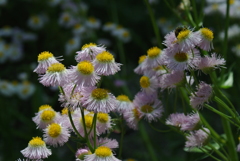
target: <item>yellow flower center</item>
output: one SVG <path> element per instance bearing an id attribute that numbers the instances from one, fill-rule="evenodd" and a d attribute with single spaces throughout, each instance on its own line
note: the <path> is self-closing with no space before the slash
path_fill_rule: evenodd
<path id="1" fill-rule="evenodd" d="M 85 124 L 87 128 L 91 128 L 93 121 L 93 116 L 89 115 L 85 115 L 87 116 L 84 116 L 85 122 Z M 81 118 L 81 122 L 83 123 L 82 120 Z"/>
<path id="2" fill-rule="evenodd" d="M 52 109 L 52 107 L 51 106 L 46 104 L 47 105 L 44 105 L 40 106 L 38 111 L 41 111 L 47 109 Z"/>
<path id="3" fill-rule="evenodd" d="M 53 54 L 47 51 L 43 51 L 45 52 L 41 52 L 38 56 L 38 61 L 43 61 L 48 59 L 54 56 L 53 55 Z"/>
<path id="4" fill-rule="evenodd" d="M 141 111 L 145 113 L 151 113 L 153 110 L 152 106 L 146 105 L 145 105 L 141 107 Z"/>
<path id="5" fill-rule="evenodd" d="M 90 61 L 81 61 L 83 62 L 79 62 L 77 66 L 78 71 L 85 75 L 89 75 L 93 73 L 94 69 L 94 67 Z"/>
<path id="6" fill-rule="evenodd" d="M 100 62 L 110 62 L 114 60 L 114 58 L 112 54 L 106 51 L 105 51 L 101 53 L 96 56 L 96 59 Z"/>
<path id="7" fill-rule="evenodd" d="M 101 147 L 98 147 L 95 151 L 96 156 L 101 157 L 103 158 L 108 157 L 112 155 L 112 152 L 110 148 L 103 146 L 99 146 Z"/>
<path id="8" fill-rule="evenodd" d="M 38 24 L 40 20 L 37 16 L 33 16 L 32 19 L 35 24 Z"/>
<path id="9" fill-rule="evenodd" d="M 160 66 L 155 67 L 154 70 L 164 70 L 163 66 L 160 65 Z"/>
<path id="10" fill-rule="evenodd" d="M 158 56 L 160 54 L 161 50 L 161 49 L 157 47 L 154 47 L 150 48 L 147 52 L 149 58 L 154 58 Z"/>
<path id="11" fill-rule="evenodd" d="M 75 43 L 74 39 L 71 39 L 67 42 L 71 45 L 75 44 Z"/>
<path id="12" fill-rule="evenodd" d="M 150 86 L 150 82 L 148 77 L 146 76 L 142 76 L 140 79 L 140 84 L 142 88 L 146 88 Z"/>
<path id="13" fill-rule="evenodd" d="M 125 31 L 126 32 L 123 32 L 122 36 L 126 38 L 127 36 L 128 38 L 130 34 L 128 33 L 130 32 Z"/>
<path id="14" fill-rule="evenodd" d="M 35 147 L 44 146 L 45 144 L 45 142 L 39 137 L 33 137 L 33 139 L 29 141 L 29 145 Z"/>
<path id="15" fill-rule="evenodd" d="M 207 39 L 211 41 L 212 41 L 214 37 L 213 34 L 213 33 L 210 29 L 206 28 L 201 28 L 203 29 L 200 29 L 203 36 Z"/>
<path id="16" fill-rule="evenodd" d="M 189 36 L 190 32 L 190 30 L 186 29 L 181 31 L 180 32 L 177 37 L 178 41 L 181 41 L 185 39 Z"/>
<path id="17" fill-rule="evenodd" d="M 188 55 L 185 53 L 177 53 L 174 55 L 174 59 L 179 62 L 184 62 L 188 60 Z"/>
<path id="18" fill-rule="evenodd" d="M 107 122 L 109 119 L 109 117 L 107 113 L 98 113 L 97 116 L 98 121 L 102 123 L 107 123 Z"/>
<path id="19" fill-rule="evenodd" d="M 95 23 L 96 21 L 97 20 L 93 17 L 91 17 L 88 19 L 91 23 Z"/>
<path id="20" fill-rule="evenodd" d="M 45 110 L 47 111 L 43 111 L 41 115 L 41 119 L 44 121 L 50 121 L 54 119 L 52 118 L 54 118 L 56 114 L 55 115 L 55 111 L 49 110 Z"/>
<path id="21" fill-rule="evenodd" d="M 68 107 L 67 109 L 66 107 L 62 109 L 61 114 L 64 115 L 68 115 Z"/>
<path id="22" fill-rule="evenodd" d="M 92 97 L 98 100 L 100 100 L 104 99 L 108 97 L 108 91 L 105 89 L 97 88 L 93 90 L 91 96 L 92 94 Z"/>
<path id="23" fill-rule="evenodd" d="M 49 136 L 54 137 L 52 138 L 58 137 L 61 133 L 61 126 L 59 124 L 55 123 L 54 123 L 50 125 L 49 124 L 48 131 Z"/>
<path id="24" fill-rule="evenodd" d="M 52 64 L 52 65 L 48 67 L 47 72 L 61 72 L 65 70 L 66 69 L 64 65 L 60 63 L 56 63 Z"/>
<path id="25" fill-rule="evenodd" d="M 79 29 L 81 26 L 81 24 L 78 24 L 74 25 L 74 27 L 75 29 Z"/>
<path id="26" fill-rule="evenodd" d="M 120 101 L 131 102 L 128 97 L 129 96 L 123 95 L 119 95 L 119 97 L 118 95 L 116 99 Z"/>
<path id="27" fill-rule="evenodd" d="M 71 18 L 67 15 L 66 14 L 63 18 L 63 21 L 68 22 L 70 19 Z"/>
<path id="28" fill-rule="evenodd" d="M 235 3 L 235 0 L 229 0 L 229 4 L 232 5 Z"/>
<path id="29" fill-rule="evenodd" d="M 147 56 L 145 55 L 143 55 L 139 57 L 138 65 L 139 64 L 140 64 L 145 60 Z"/>
<path id="30" fill-rule="evenodd" d="M 4 53 L 2 52 L 0 52 L 0 57 L 3 57 L 4 55 Z"/>
<path id="31" fill-rule="evenodd" d="M 132 111 L 135 118 L 138 119 L 140 118 L 140 114 L 138 110 L 136 109 L 138 108 L 134 108 Z"/>
<path id="32" fill-rule="evenodd" d="M 94 47 L 98 46 L 94 43 L 91 43 L 83 45 L 81 50 L 83 50 L 90 47 Z"/>

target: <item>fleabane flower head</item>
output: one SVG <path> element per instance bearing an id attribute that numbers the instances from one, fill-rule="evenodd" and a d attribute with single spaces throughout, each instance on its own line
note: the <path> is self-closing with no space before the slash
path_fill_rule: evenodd
<path id="1" fill-rule="evenodd" d="M 36 72 L 38 74 L 44 74 L 48 68 L 51 64 L 59 63 L 60 60 L 56 59 L 52 53 L 47 51 L 43 51 L 45 52 L 41 52 L 38 56 L 38 65 L 34 70 L 33 72 Z"/>
<path id="2" fill-rule="evenodd" d="M 174 51 L 181 52 L 185 52 L 189 51 L 195 47 L 201 40 L 200 36 L 199 36 L 190 30 L 184 27 L 180 29 L 179 32 L 176 32 L 177 29 L 178 31 L 178 27 L 175 31 L 175 35 L 177 39 L 177 40 L 173 42 L 174 44 L 175 45 L 171 46 Z"/>
<path id="3" fill-rule="evenodd" d="M 184 72 L 182 71 L 171 71 L 171 73 L 168 73 L 161 76 L 159 81 L 160 83 L 159 85 L 162 90 L 166 89 L 167 88 L 174 88 L 178 86 L 182 86 L 186 81 L 186 78 L 184 76 Z"/>
<path id="4" fill-rule="evenodd" d="M 147 56 L 148 55 L 143 55 L 139 57 L 138 65 L 134 70 L 134 72 L 138 74 L 143 75 L 144 71 L 143 66 L 144 68 L 144 63 L 142 63 L 146 60 Z"/>
<path id="5" fill-rule="evenodd" d="M 183 113 L 175 113 L 171 114 L 168 118 L 167 117 L 166 124 L 169 125 L 175 126 L 180 128 L 180 130 L 185 131 L 190 131 L 194 130 L 198 128 L 200 124 L 200 118 L 198 113 L 194 113 L 186 115 Z"/>
<path id="6" fill-rule="evenodd" d="M 124 111 L 123 115 L 124 119 L 126 122 L 128 126 L 129 127 L 135 130 L 139 129 L 138 128 L 138 123 L 141 119 L 140 115 L 139 108 L 135 107 L 131 110 Z"/>
<path id="7" fill-rule="evenodd" d="M 118 113 L 123 114 L 125 110 L 126 111 L 129 111 L 133 109 L 134 107 L 132 101 L 127 97 L 129 96 L 123 95 L 118 95 L 116 98 L 117 102 L 116 107 L 117 112 L 120 112 Z"/>
<path id="8" fill-rule="evenodd" d="M 40 77 L 39 79 L 41 84 L 43 84 L 45 86 L 62 86 L 66 84 L 70 81 L 68 76 L 69 72 L 69 70 L 65 68 L 65 66 L 63 64 L 59 63 L 54 63 L 49 66 L 45 74 Z"/>
<path id="9" fill-rule="evenodd" d="M 200 59 L 201 60 L 196 63 L 197 69 L 201 70 L 203 73 L 208 74 L 214 70 L 215 69 L 217 69 L 224 66 L 226 62 L 224 58 L 222 58 L 215 53 L 214 53 L 210 56 L 205 56 Z"/>
<path id="10" fill-rule="evenodd" d="M 164 60 L 163 59 L 164 52 L 159 48 L 157 47 L 153 47 L 149 49 L 148 48 L 146 60 L 142 63 L 144 63 L 143 65 L 143 69 L 148 69 L 156 67 L 160 65 L 163 65 Z"/>
<path id="11" fill-rule="evenodd" d="M 104 146 L 101 146 L 97 148 L 96 149 L 94 153 L 90 155 L 86 155 L 85 157 L 85 161 L 120 161 L 120 160 L 113 156 L 112 150 L 108 147 Z"/>
<path id="12" fill-rule="evenodd" d="M 154 94 L 147 94 L 143 92 L 138 92 L 140 93 L 137 93 L 133 101 L 134 106 L 138 108 L 139 113 L 139 117 L 142 118 L 146 119 L 149 122 L 155 121 L 162 116 L 163 110 L 162 104 L 160 100 L 158 100 L 156 93 Z"/>
<path id="13" fill-rule="evenodd" d="M 105 89 L 93 87 L 88 87 L 90 88 L 84 88 L 82 94 L 83 92 L 83 106 L 87 108 L 86 109 L 90 111 L 94 111 L 96 113 L 101 112 L 105 113 L 109 113 L 111 111 L 115 110 L 116 106 L 116 99 L 114 95 L 110 93 Z"/>
<path id="14" fill-rule="evenodd" d="M 190 133 L 191 134 L 186 137 L 187 141 L 185 143 L 185 147 L 188 148 L 201 147 L 207 144 L 208 142 L 210 132 L 209 129 L 205 128 L 201 129 L 198 129 L 200 130 L 190 132 Z"/>
<path id="15" fill-rule="evenodd" d="M 84 157 L 87 155 L 88 155 L 92 154 L 90 150 L 85 148 L 81 148 L 77 150 L 75 155 L 76 157 L 76 161 L 84 161 Z"/>
<path id="16" fill-rule="evenodd" d="M 76 84 L 80 86 L 93 86 L 97 83 L 100 78 L 95 72 L 93 64 L 89 61 L 82 61 L 78 63 L 77 66 L 73 66 L 71 70 L 70 68 L 70 72 L 69 76 L 71 77 L 70 79 Z"/>
<path id="17" fill-rule="evenodd" d="M 196 65 L 197 62 L 199 61 L 200 57 L 199 51 L 195 49 L 189 50 L 191 51 L 183 52 L 174 52 L 167 49 L 166 48 L 165 63 L 166 65 L 169 69 L 174 70 L 183 70 L 181 71 L 188 69 L 194 69 Z"/>
<path id="18" fill-rule="evenodd" d="M 73 84 L 74 83 L 70 83 L 63 86 L 64 94 L 62 93 L 60 93 L 59 98 L 58 100 L 62 103 L 61 105 L 62 107 L 66 107 L 70 109 L 76 109 L 76 108 L 81 106 L 82 99 L 81 88 L 83 87 Z"/>
<path id="19" fill-rule="evenodd" d="M 42 159 L 46 158 L 52 154 L 50 149 L 47 148 L 45 142 L 39 137 L 33 137 L 33 139 L 29 141 L 28 146 L 28 147 L 22 150 L 21 153 L 22 153 L 24 157 L 35 160 Z"/>
<path id="20" fill-rule="evenodd" d="M 93 63 L 96 73 L 99 75 L 103 75 L 107 76 L 109 75 L 113 75 L 117 72 L 120 71 L 120 65 L 121 65 L 120 63 L 116 63 L 113 55 L 107 51 L 103 51 L 102 53 L 97 54 L 94 60 L 93 59 Z"/>
<path id="21" fill-rule="evenodd" d="M 62 125 L 58 123 L 51 123 L 53 124 L 49 124 L 45 130 L 44 128 L 44 133 L 43 138 L 44 136 L 44 142 L 45 140 L 46 144 L 51 145 L 55 147 L 57 146 L 61 146 L 68 141 L 69 137 L 70 137 L 70 133 L 67 127 L 65 127 Z"/>
<path id="22" fill-rule="evenodd" d="M 119 147 L 118 143 L 116 139 L 111 139 L 104 137 L 106 138 L 97 138 L 96 143 L 97 148 L 99 146 L 103 146 L 107 147 L 111 149 L 115 149 Z M 91 139 L 90 141 L 93 145 L 94 144 L 94 140 Z"/>
<path id="23" fill-rule="evenodd" d="M 190 96 L 190 105 L 195 109 L 200 109 L 203 105 L 205 103 L 209 101 L 213 93 L 213 91 L 211 85 L 204 83 L 206 82 L 201 82 L 198 86 L 196 92 Z"/>
<path id="24" fill-rule="evenodd" d="M 202 29 L 198 29 L 200 30 L 195 33 L 200 36 L 201 40 L 197 46 L 204 50 L 209 51 L 213 49 L 213 46 L 212 41 L 214 37 L 213 33 L 210 29 L 206 28 L 200 28 Z"/>
<path id="25" fill-rule="evenodd" d="M 105 132 L 111 128 L 112 127 L 111 124 L 111 118 L 109 114 L 100 112 L 98 113 L 97 114 L 97 127 L 99 134 L 101 134 Z"/>
<path id="26" fill-rule="evenodd" d="M 75 60 L 78 62 L 85 60 L 93 60 L 96 56 L 98 54 L 104 52 L 102 51 L 106 51 L 106 50 L 104 46 L 98 46 L 94 43 L 91 43 L 83 45 L 81 51 L 75 52 L 78 54 L 75 56 Z"/>
<path id="27" fill-rule="evenodd" d="M 140 84 L 142 91 L 148 94 L 151 94 L 156 92 L 159 86 L 159 83 L 157 77 L 153 75 L 153 76 L 150 74 L 146 73 L 145 75 L 141 77 L 139 83 L 140 81 Z"/>
<path id="28" fill-rule="evenodd" d="M 60 112 L 56 112 L 52 109 L 45 109 L 47 110 L 39 111 L 38 114 L 37 112 L 35 117 L 33 117 L 33 121 L 36 123 L 37 127 L 37 128 L 41 129 L 45 129 L 48 125 L 55 122 L 59 122 L 61 118 L 60 114 L 58 113 Z"/>

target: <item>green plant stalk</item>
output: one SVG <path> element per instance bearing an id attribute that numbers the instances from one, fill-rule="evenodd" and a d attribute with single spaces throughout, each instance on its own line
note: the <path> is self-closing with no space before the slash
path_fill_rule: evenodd
<path id="1" fill-rule="evenodd" d="M 97 112 L 96 114 L 95 112 L 93 120 L 94 128 L 93 126 L 94 130 L 94 149 L 96 149 L 97 148 L 96 143 L 97 138 L 96 129 L 97 116 Z"/>
<path id="2" fill-rule="evenodd" d="M 226 0 L 226 15 L 224 23 L 225 24 L 224 33 L 223 49 L 223 54 L 226 61 L 227 59 L 227 55 L 228 41 L 228 34 L 229 20 L 229 12 L 230 0 Z"/>
<path id="3" fill-rule="evenodd" d="M 80 108 L 81 113 L 82 117 L 83 124 L 84 128 L 84 138 L 86 139 L 87 143 L 87 145 L 92 153 L 94 153 L 95 149 L 93 148 L 92 147 L 92 146 L 89 141 L 88 136 L 87 130 L 86 127 L 84 113 L 84 109 Z"/>
<path id="4" fill-rule="evenodd" d="M 193 7 L 193 13 L 195 21 L 197 24 L 197 28 L 199 28 L 198 24 L 199 26 L 199 21 L 196 8 L 196 1 L 195 0 L 191 0 L 191 3 Z M 184 4 L 184 1 L 183 2 Z"/>
<path id="5" fill-rule="evenodd" d="M 161 38 L 159 32 L 159 30 L 157 26 L 155 18 L 151 7 L 148 0 L 144 0 L 145 3 L 147 7 L 151 21 L 154 31 L 157 41 L 158 44 L 160 48 L 162 48 L 162 44 L 161 41 L 162 43 Z"/>
<path id="6" fill-rule="evenodd" d="M 212 150 L 214 150 L 214 152 L 220 156 L 222 158 L 227 161 L 228 161 L 228 158 L 218 150 L 216 148 L 215 150 L 215 146 L 214 148 L 211 144 L 206 145 L 210 147 L 211 147 Z"/>
<path id="7" fill-rule="evenodd" d="M 208 154 L 207 149 L 203 150 L 202 148 L 198 148 L 204 153 L 205 153 L 217 161 L 221 161 L 221 160 L 215 157 L 209 153 Z"/>
<path id="8" fill-rule="evenodd" d="M 238 155 L 236 151 L 236 145 L 234 140 L 233 135 L 230 124 L 228 120 L 221 118 L 224 131 L 227 137 L 227 141 L 226 144 L 228 149 L 229 155 L 231 161 L 238 161 Z M 214 85 L 214 90 L 216 93 L 216 95 L 221 95 L 219 94 L 220 92 L 219 88 L 218 84 L 219 85 L 217 81 L 216 74 L 217 73 L 213 72 L 209 74 L 211 78 L 211 79 L 215 86 Z M 224 113 L 224 111 L 223 107 L 219 107 L 219 111 Z"/>
<path id="9" fill-rule="evenodd" d="M 121 135 L 119 145 L 119 149 L 118 158 L 121 159 L 123 144 L 123 140 L 125 133 L 125 131 L 123 123 L 123 116 L 121 116 L 120 125 L 121 123 Z"/>
<path id="10" fill-rule="evenodd" d="M 224 118 L 228 120 L 231 118 L 232 118 L 232 117 L 225 114 L 217 110 L 213 107 L 207 104 L 204 104 L 205 107 L 210 110 Z"/>
<path id="11" fill-rule="evenodd" d="M 151 144 L 151 142 L 146 131 L 144 126 L 143 123 L 139 122 L 139 129 L 143 139 L 147 148 L 151 159 L 148 160 L 154 161 L 158 161 L 158 160 L 154 152 L 154 150 Z"/>

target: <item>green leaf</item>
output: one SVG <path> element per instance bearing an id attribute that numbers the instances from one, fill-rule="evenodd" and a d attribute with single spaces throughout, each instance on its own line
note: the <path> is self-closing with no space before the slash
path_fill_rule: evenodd
<path id="1" fill-rule="evenodd" d="M 188 152 L 203 153 L 205 152 L 210 153 L 208 152 L 212 150 L 210 146 L 206 145 L 207 146 L 203 146 L 201 149 L 196 147 L 192 148 L 186 148 L 185 146 L 184 151 Z M 212 146 L 216 149 L 218 150 L 220 147 L 221 146 L 217 143 L 210 143 L 211 145 Z"/>
<path id="2" fill-rule="evenodd" d="M 220 87 L 225 89 L 229 88 L 233 86 L 233 72 L 230 72 L 226 81 L 221 84 Z"/>

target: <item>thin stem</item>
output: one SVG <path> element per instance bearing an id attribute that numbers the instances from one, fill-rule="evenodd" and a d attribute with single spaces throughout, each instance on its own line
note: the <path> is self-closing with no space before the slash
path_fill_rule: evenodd
<path id="1" fill-rule="evenodd" d="M 155 35 L 156 36 L 159 47 L 162 48 L 162 44 L 161 41 L 162 43 L 161 38 L 159 32 L 159 30 L 157 26 L 155 18 L 151 7 L 148 0 L 144 0 L 145 3 L 147 7 L 151 21 L 154 31 Z"/>
<path id="2" fill-rule="evenodd" d="M 70 143 L 66 143 L 67 147 L 70 149 L 73 154 L 75 154 L 75 150 L 71 147 L 72 146 L 68 144 Z"/>
<path id="3" fill-rule="evenodd" d="M 76 128 L 72 119 L 71 112 L 72 111 L 68 110 L 68 114 L 70 121 L 72 128 L 73 126 L 74 131 L 76 134 L 80 139 L 84 139 L 80 134 Z"/>
<path id="4" fill-rule="evenodd" d="M 214 150 L 214 152 L 220 156 L 222 158 L 227 161 L 228 161 L 228 158 L 218 150 L 216 148 L 215 150 L 215 146 L 214 148 L 211 144 L 206 145 L 210 147 L 211 147 L 212 150 Z"/>
<path id="5" fill-rule="evenodd" d="M 125 134 L 125 130 L 123 124 L 123 116 L 121 116 L 120 125 L 121 123 L 121 135 L 119 145 L 119 149 L 118 158 L 121 159 L 123 144 L 123 139 Z"/>
<path id="6" fill-rule="evenodd" d="M 157 157 L 154 152 L 154 148 L 152 147 L 151 142 L 146 131 L 144 126 L 142 122 L 139 122 L 139 129 L 143 139 L 147 148 L 149 153 L 148 154 L 150 155 L 149 158 L 152 158 L 148 160 L 154 161 L 158 161 Z"/>
<path id="7" fill-rule="evenodd" d="M 96 149 L 97 148 L 96 143 L 97 136 L 96 131 L 97 130 L 96 127 L 97 117 L 97 113 L 95 113 L 94 116 L 93 120 L 94 128 L 93 126 L 94 130 L 94 149 Z"/>
<path id="8" fill-rule="evenodd" d="M 214 159 L 218 161 L 222 161 L 221 160 L 215 157 L 206 151 L 209 151 L 206 149 L 203 150 L 202 148 L 198 148 L 204 153 L 205 153 Z"/>
<path id="9" fill-rule="evenodd" d="M 168 132 L 172 131 L 172 129 L 166 130 L 160 130 L 156 128 L 150 123 L 149 122 L 149 126 L 154 130 L 158 132 Z"/>

